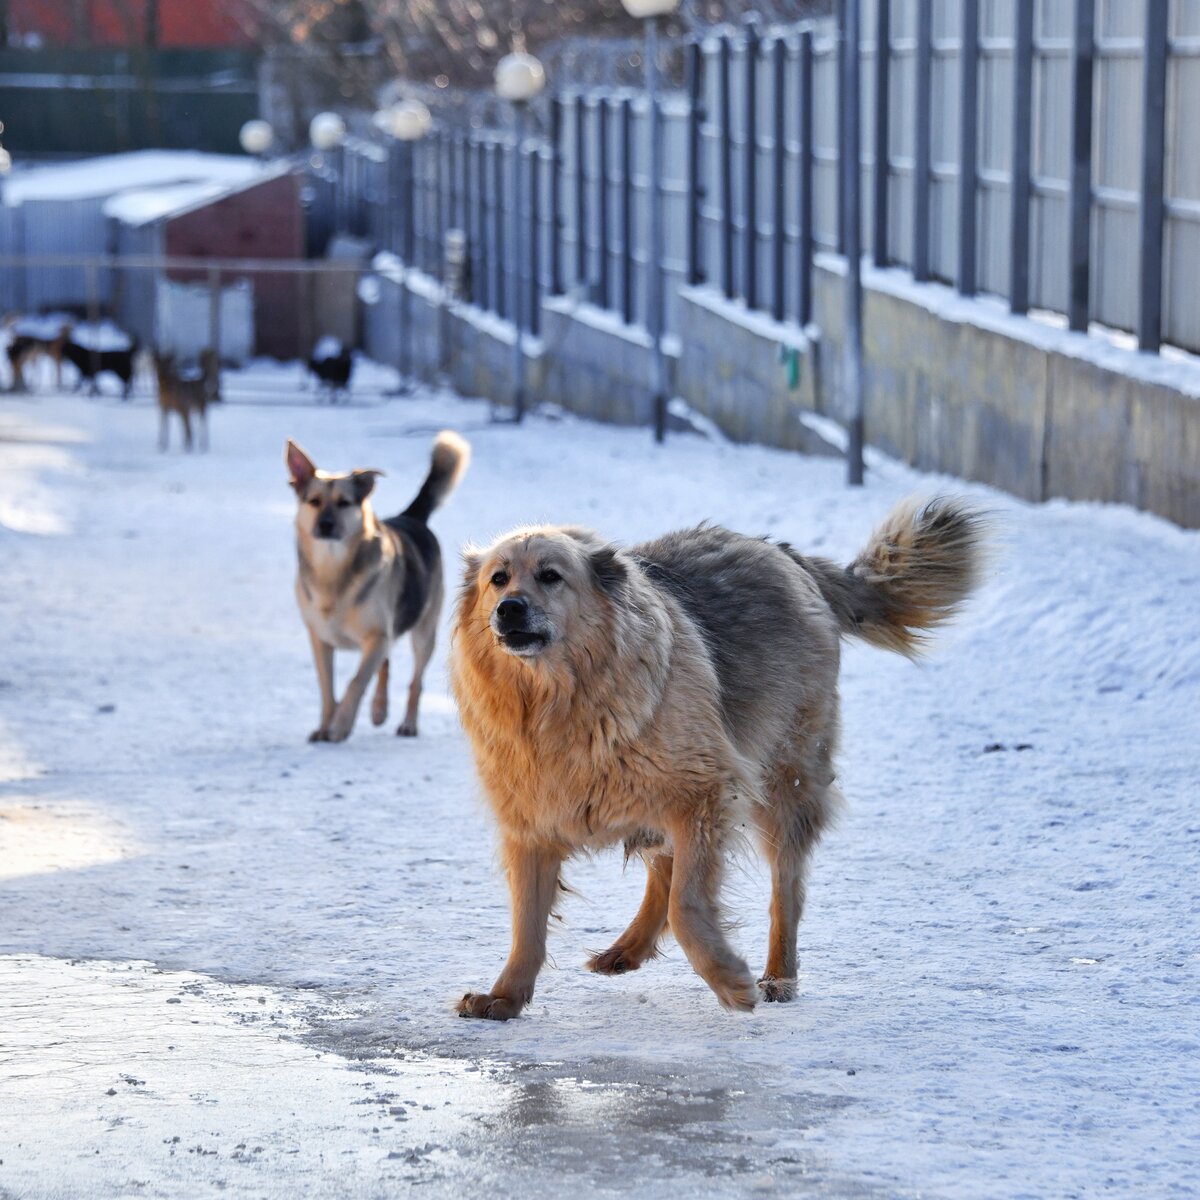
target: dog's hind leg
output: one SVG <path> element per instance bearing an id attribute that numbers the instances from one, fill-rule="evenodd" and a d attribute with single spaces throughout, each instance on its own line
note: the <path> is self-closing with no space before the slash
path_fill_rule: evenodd
<path id="1" fill-rule="evenodd" d="M 192 429 L 190 415 L 186 407 L 180 409 L 184 432 L 184 446 L 186 451 L 191 452 L 193 448 L 193 442 Z"/>
<path id="2" fill-rule="evenodd" d="M 379 727 L 386 721 L 388 713 L 388 690 L 390 667 L 390 660 L 385 658 L 379 669 L 376 686 L 372 702 L 371 715 L 372 724 Z"/>
<path id="3" fill-rule="evenodd" d="M 423 674 L 433 654 L 436 642 L 437 627 L 440 605 L 431 602 L 420 621 L 412 630 L 412 641 L 414 660 L 413 675 L 409 686 L 404 720 L 396 730 L 397 736 L 416 736 L 418 732 L 418 712 L 423 684 Z"/>
<path id="4" fill-rule="evenodd" d="M 830 816 L 834 797 L 830 789 L 833 773 L 826 760 L 806 768 L 786 765 L 778 769 L 768 790 L 767 803 L 759 812 L 758 821 L 762 846 L 771 868 L 772 890 L 767 964 L 759 983 L 764 1001 L 785 1002 L 795 998 L 797 977 L 797 936 L 806 896 L 805 879 L 809 856 Z"/>
<path id="5" fill-rule="evenodd" d="M 532 998 L 537 975 L 545 961 L 547 926 L 559 888 L 559 876 L 563 855 L 554 847 L 506 838 L 503 853 L 511 891 L 513 938 L 509 957 L 490 993 L 466 993 L 457 1006 L 458 1015 L 495 1020 L 507 1020 L 519 1014 Z"/>
<path id="6" fill-rule="evenodd" d="M 722 1006 L 735 1010 L 750 1011 L 755 1005 L 757 994 L 753 980 L 745 963 L 728 944 L 721 917 L 719 895 L 724 859 L 724 842 L 719 814 L 726 806 L 709 802 L 688 810 L 671 821 L 668 831 L 673 844 L 674 858 L 668 910 L 670 927 L 693 967 L 713 990 Z"/>
<path id="7" fill-rule="evenodd" d="M 587 964 L 590 970 L 602 974 L 620 974 L 637 969 L 657 952 L 657 944 L 667 927 L 673 860 L 670 854 L 657 854 L 646 858 L 647 884 L 641 907 L 630 925 L 609 949 L 592 957 Z"/>

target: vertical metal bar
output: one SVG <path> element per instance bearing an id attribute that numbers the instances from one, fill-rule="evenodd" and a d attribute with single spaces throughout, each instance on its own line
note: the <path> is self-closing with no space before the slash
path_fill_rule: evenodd
<path id="1" fill-rule="evenodd" d="M 411 390 L 415 381 L 414 346 L 411 289 L 412 281 L 411 274 L 415 267 L 416 239 L 416 183 L 415 144 L 410 140 L 401 144 L 403 168 L 403 223 L 401 239 L 401 255 L 404 265 L 401 287 L 400 371 L 404 390 Z"/>
<path id="2" fill-rule="evenodd" d="M 598 245 L 599 251 L 598 274 L 598 289 L 600 306 L 607 309 L 613 307 L 611 291 L 610 248 L 610 178 L 609 125 L 610 102 L 608 96 L 600 95 L 597 107 L 597 132 L 598 154 L 597 158 L 598 218 Z"/>
<path id="3" fill-rule="evenodd" d="M 550 193 L 549 200 L 550 216 L 549 250 L 550 254 L 549 275 L 550 294 L 555 295 L 563 294 L 562 254 L 562 232 L 563 224 L 561 210 L 562 205 L 563 133 L 563 100 L 555 94 L 550 101 Z"/>
<path id="4" fill-rule="evenodd" d="M 634 321 L 635 311 L 634 291 L 635 273 L 633 247 L 634 230 L 633 221 L 633 110 L 632 101 L 628 96 L 621 101 L 620 110 L 621 167 L 620 171 L 621 193 L 620 218 L 621 274 L 621 309 L 623 321 L 629 325 Z"/>
<path id="5" fill-rule="evenodd" d="M 841 40 L 844 33 L 846 0 L 834 0 L 833 8 L 836 21 L 837 37 L 835 44 L 835 71 L 837 163 L 835 174 L 836 249 L 839 254 L 845 254 L 845 231 L 844 227 L 845 203 L 845 175 L 842 169 L 842 155 L 844 150 L 846 95 L 845 64 L 844 47 Z"/>
<path id="6" fill-rule="evenodd" d="M 514 138 L 511 155 L 511 229 L 510 260 L 511 318 L 514 326 L 513 377 L 513 419 L 519 423 L 523 418 L 525 406 L 524 297 L 523 291 L 524 273 L 528 260 L 523 243 L 523 236 L 526 229 L 526 215 L 524 211 L 524 184 L 522 164 L 522 152 L 525 135 L 526 104 L 518 102 L 514 104 Z"/>
<path id="7" fill-rule="evenodd" d="M 586 115 L 583 96 L 578 94 L 574 97 L 576 224 L 576 281 L 586 284 L 588 277 L 586 148 Z"/>
<path id="8" fill-rule="evenodd" d="M 722 35 L 719 45 L 720 112 L 720 136 L 721 140 L 720 161 L 722 280 L 725 297 L 731 300 L 735 294 L 734 270 L 733 179 L 731 71 L 731 42 L 728 35 Z"/>
<path id="9" fill-rule="evenodd" d="M 913 184 L 913 233 L 912 272 L 914 280 L 924 281 L 929 279 L 930 235 L 931 131 L 932 0 L 917 0 L 916 85 L 915 144 Z"/>
<path id="10" fill-rule="evenodd" d="M 776 321 L 783 321 L 785 314 L 786 203 L 786 138 L 784 97 L 785 91 L 787 46 L 782 36 L 777 36 L 773 42 L 771 54 L 773 85 L 773 118 L 771 170 L 773 189 L 772 222 L 772 315 Z"/>
<path id="11" fill-rule="evenodd" d="M 962 0 L 961 10 L 960 65 L 960 129 L 958 215 L 958 292 L 969 297 L 977 291 L 977 194 L 978 172 L 978 42 L 979 0 Z"/>
<path id="12" fill-rule="evenodd" d="M 96 260 L 89 260 L 85 267 L 86 302 L 88 323 L 92 326 L 92 337 L 89 357 L 92 376 L 91 385 L 93 390 L 98 389 L 97 379 L 100 367 L 100 336 L 97 327 L 100 320 L 100 309 L 98 267 Z"/>
<path id="13" fill-rule="evenodd" d="M 543 284 L 541 273 L 542 249 L 542 149 L 538 146 L 526 152 L 526 167 L 529 178 L 529 215 L 528 228 L 530 237 L 528 298 L 527 327 L 534 336 L 540 335 L 541 326 L 540 313 Z"/>
<path id="14" fill-rule="evenodd" d="M 704 52 L 701 42 L 697 39 L 689 42 L 687 50 L 688 132 L 688 229 L 687 234 L 688 256 L 688 283 L 695 286 L 704 280 L 702 257 L 701 226 L 702 204 L 705 196 L 701 173 L 701 125 L 706 116 L 702 99 Z"/>
<path id="15" fill-rule="evenodd" d="M 1032 174 L 1032 105 L 1034 0 L 1015 0 L 1016 22 L 1013 55 L 1013 109 L 1010 235 L 1010 309 L 1014 314 L 1025 315 L 1030 307 L 1029 235 Z"/>
<path id="16" fill-rule="evenodd" d="M 757 79 L 760 42 L 757 27 L 753 20 L 747 19 L 745 26 L 744 51 L 745 106 L 743 128 L 743 185 L 744 207 L 743 248 L 743 294 L 747 308 L 754 309 L 758 307 L 758 211 L 757 160 L 758 156 L 757 121 L 758 96 Z"/>
<path id="17" fill-rule="evenodd" d="M 842 363 L 845 411 L 848 422 L 847 470 L 848 483 L 853 486 L 863 484 L 864 400 L 863 388 L 862 339 L 860 111 L 860 0 L 844 0 L 844 22 L 843 53 L 845 88 L 844 151 L 842 155 L 846 272 L 844 331 Z"/>
<path id="18" fill-rule="evenodd" d="M 812 31 L 806 30 L 800 34 L 799 53 L 799 179 L 800 235 L 798 309 L 800 324 L 807 325 L 812 319 L 812 280 L 815 245 L 814 224 L 814 48 Z"/>
<path id="19" fill-rule="evenodd" d="M 648 195 L 650 232 L 647 259 L 647 327 L 653 343 L 653 400 L 654 434 L 657 443 L 665 441 L 667 417 L 667 386 L 665 353 L 663 345 L 663 267 L 664 245 L 663 199 L 661 186 L 662 166 L 662 118 L 659 94 L 658 43 L 657 17 L 646 20 L 645 53 L 645 71 L 649 128 Z"/>
<path id="20" fill-rule="evenodd" d="M 890 0 L 876 0 L 875 59 L 874 96 L 872 242 L 873 263 L 878 267 L 887 267 L 889 260 L 888 248 L 890 107 L 890 67 L 891 61 Z"/>
<path id="21" fill-rule="evenodd" d="M 219 358 L 220 352 L 221 318 L 221 303 L 220 270 L 217 266 L 209 266 L 207 273 L 209 310 L 208 315 L 208 346 Z"/>
<path id="22" fill-rule="evenodd" d="M 1090 237 L 1091 231 L 1093 96 L 1095 23 L 1095 0 L 1075 0 L 1074 25 L 1072 52 L 1072 161 L 1070 182 L 1068 323 L 1071 330 L 1086 331 L 1089 324 L 1090 302 Z"/>
<path id="23" fill-rule="evenodd" d="M 1140 260 L 1138 334 L 1139 349 L 1156 353 L 1161 347 L 1162 323 L 1165 129 L 1167 60 L 1169 45 L 1169 0 L 1147 0 L 1144 57 L 1143 149 L 1140 210 Z"/>
<path id="24" fill-rule="evenodd" d="M 505 186 L 504 182 L 505 152 L 502 144 L 494 142 L 492 146 L 493 188 L 493 239 L 492 244 L 494 249 L 496 313 L 503 318 L 509 316 L 508 293 L 506 274 L 509 264 L 503 252 L 504 236 L 503 222 Z"/>

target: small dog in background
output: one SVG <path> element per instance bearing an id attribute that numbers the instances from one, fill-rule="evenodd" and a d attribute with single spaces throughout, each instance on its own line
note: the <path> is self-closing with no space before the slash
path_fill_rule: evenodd
<path id="1" fill-rule="evenodd" d="M 353 371 L 353 358 L 351 349 L 335 337 L 325 336 L 318 341 L 308 362 L 309 369 L 318 381 L 319 395 L 325 394 L 331 403 L 336 403 L 339 395 L 348 399 L 349 384 Z"/>
<path id="2" fill-rule="evenodd" d="M 573 527 L 527 527 L 466 556 L 466 576 L 454 624 L 452 684 L 488 798 L 500 826 L 513 910 L 512 954 L 490 992 L 465 994 L 457 1009 L 462 1016 L 507 1020 L 528 1004 L 545 957 L 547 922 L 560 891 L 560 866 L 573 853 L 620 843 L 647 863 L 647 886 L 640 910 L 624 933 L 588 965 L 602 975 L 635 970 L 653 956 L 667 927 L 725 1008 L 750 1010 L 758 999 L 787 1002 L 796 994 L 797 942 L 808 858 L 837 806 L 833 760 L 839 735 L 838 675 L 841 637 L 852 635 L 903 654 L 916 655 L 924 631 L 949 618 L 975 585 L 983 533 L 981 518 L 959 500 L 897 506 L 849 567 L 716 527 L 701 526 L 627 549 Z M 771 868 L 770 936 L 765 970 L 757 984 L 727 939 L 719 893 L 726 848 L 742 826 L 756 830 Z"/>
<path id="3" fill-rule="evenodd" d="M 129 345 L 123 348 L 97 348 L 86 346 L 68 338 L 62 346 L 62 357 L 73 365 L 79 373 L 77 389 L 87 383 L 89 396 L 99 395 L 98 375 L 107 372 L 113 374 L 122 384 L 122 398 L 128 400 L 131 394 L 134 375 L 135 361 L 140 344 L 136 338 L 132 338 Z"/>
<path id="4" fill-rule="evenodd" d="M 401 736 L 416 736 L 423 675 L 434 649 L 444 590 L 440 545 L 428 526 L 428 519 L 458 485 L 469 463 L 470 445 L 457 434 L 443 430 L 434 441 L 430 470 L 415 499 L 402 514 L 380 521 L 368 500 L 381 470 L 362 469 L 338 475 L 320 471 L 295 441 L 287 441 L 285 460 L 299 504 L 295 522 L 298 568 L 295 595 L 310 636 L 321 696 L 320 722 L 309 741 L 341 742 L 351 733 L 363 695 L 374 677 L 377 681 L 371 711 L 372 724 L 383 725 L 388 713 L 389 656 L 393 643 L 406 632 L 412 632 L 414 667 L 404 719 L 395 732 Z M 334 649 L 358 649 L 362 655 L 359 666 L 339 702 L 334 695 Z"/>
<path id="5" fill-rule="evenodd" d="M 211 347 L 201 351 L 198 371 L 189 371 L 179 368 L 172 353 L 155 352 L 153 358 L 156 376 L 160 417 L 158 449 L 165 452 L 169 442 L 169 418 L 172 413 L 178 416 L 182 424 L 184 448 L 189 452 L 193 447 L 192 426 L 192 414 L 197 415 L 200 431 L 200 449 L 206 452 L 209 448 L 207 409 L 209 405 L 220 401 L 220 363 L 216 353 Z"/>
<path id="6" fill-rule="evenodd" d="M 10 391 L 29 392 L 29 380 L 24 372 L 42 358 L 48 359 L 55 367 L 55 386 L 61 390 L 64 349 L 71 336 L 72 326 L 69 322 L 55 322 L 53 318 L 17 318 L 6 319 L 10 339 L 6 349 L 11 375 Z"/>

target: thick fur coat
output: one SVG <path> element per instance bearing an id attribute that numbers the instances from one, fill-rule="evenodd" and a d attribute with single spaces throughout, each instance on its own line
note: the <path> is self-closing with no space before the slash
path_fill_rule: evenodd
<path id="1" fill-rule="evenodd" d="M 851 634 L 910 656 L 918 650 L 923 632 L 950 616 L 974 585 L 982 533 L 980 517 L 958 501 L 899 505 L 848 569 L 788 547 L 705 525 L 624 550 L 585 530 L 567 527 L 526 527 L 466 556 L 466 577 L 457 609 L 451 679 L 486 794 L 498 818 L 512 897 L 514 932 L 510 959 L 490 992 L 466 994 L 458 1008 L 463 1015 L 506 1020 L 528 1003 L 545 954 L 546 923 L 560 886 L 560 867 L 573 852 L 622 842 L 648 864 L 647 890 L 639 913 L 615 944 L 588 964 L 600 974 L 635 970 L 652 955 L 668 927 L 723 1006 L 749 1010 L 758 998 L 788 1000 L 795 994 L 796 944 L 808 857 L 836 807 L 833 763 L 839 728 L 837 685 L 840 638 Z M 742 828 L 755 830 L 772 872 L 771 928 L 766 967 L 757 984 L 726 938 L 719 892 L 729 838 Z"/>

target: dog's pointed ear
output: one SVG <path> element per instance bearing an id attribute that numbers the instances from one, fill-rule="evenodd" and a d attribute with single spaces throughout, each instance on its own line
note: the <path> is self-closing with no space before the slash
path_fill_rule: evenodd
<path id="1" fill-rule="evenodd" d="M 285 460 L 289 472 L 291 485 L 298 493 L 302 493 L 316 473 L 316 466 L 303 450 L 290 438 L 286 443 Z"/>
<path id="2" fill-rule="evenodd" d="M 611 595 L 617 593 L 626 581 L 628 577 L 627 567 L 620 555 L 618 548 L 613 546 L 606 546 L 591 552 L 589 559 L 594 579 L 600 589 Z"/>
<path id="3" fill-rule="evenodd" d="M 482 566 L 483 558 L 483 550 L 472 544 L 468 544 L 462 548 L 463 580 L 464 586 L 470 586 L 474 584 Z"/>
<path id="4" fill-rule="evenodd" d="M 351 477 L 357 502 L 361 504 L 371 493 L 374 489 L 376 478 L 386 475 L 384 471 L 377 469 L 357 469 L 352 472 Z"/>

